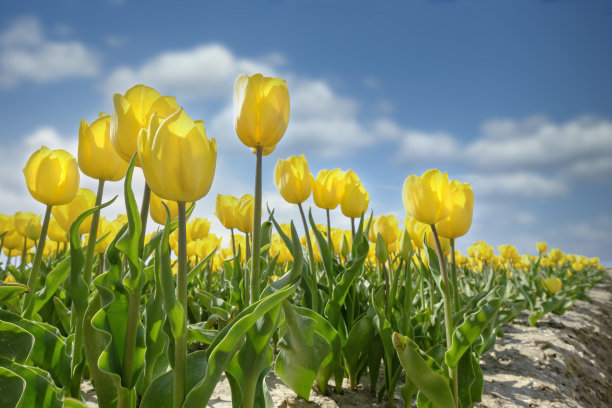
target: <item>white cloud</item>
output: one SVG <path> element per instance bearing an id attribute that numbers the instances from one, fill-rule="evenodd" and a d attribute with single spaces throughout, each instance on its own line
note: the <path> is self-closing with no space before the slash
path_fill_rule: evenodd
<path id="1" fill-rule="evenodd" d="M 458 179 L 471 183 L 475 195 L 490 196 L 503 196 L 509 198 L 539 198 L 563 195 L 568 192 L 568 186 L 562 181 L 557 178 L 548 178 L 533 172 L 511 172 L 493 174 L 481 173 L 465 174 Z"/>
<path id="2" fill-rule="evenodd" d="M 265 62 L 238 58 L 227 48 L 218 44 L 208 44 L 185 50 L 170 51 L 162 53 L 146 61 L 138 68 L 123 66 L 116 69 L 110 74 L 104 85 L 105 94 L 122 93 L 130 87 L 138 83 L 144 83 L 156 89 L 165 94 L 177 96 L 179 100 L 203 99 L 231 99 L 235 80 L 238 75 L 244 73 L 251 74 L 257 72 L 263 72 L 269 76 L 275 74 L 275 67 L 269 62 L 280 63 L 283 56 L 275 55 L 264 58 Z"/>
<path id="3" fill-rule="evenodd" d="M 32 17 L 26 17 L 16 21 L 8 28 L 0 34 L 0 88 L 9 88 L 17 86 L 20 82 L 29 81 L 41 83 L 47 83 L 73 77 L 92 77 L 97 75 L 99 71 L 99 58 L 97 54 L 78 41 L 54 41 L 47 39 L 38 20 Z"/>
<path id="4" fill-rule="evenodd" d="M 505 120 L 490 120 L 482 126 L 483 137 L 466 148 L 466 158 L 471 163 L 481 168 L 492 169 L 551 169 L 557 171 L 568 171 L 579 163 L 591 162 L 603 159 L 612 162 L 612 121 L 584 116 L 562 124 L 556 124 L 541 116 L 534 116 L 521 121 Z M 579 175 L 598 172 L 595 168 L 590 173 L 583 164 L 578 170 Z"/>
<path id="5" fill-rule="evenodd" d="M 449 134 L 444 132 L 434 132 L 430 133 L 414 130 L 405 130 L 400 137 L 400 143 L 399 150 L 396 156 L 396 160 L 423 161 L 424 162 L 437 159 L 459 159 L 461 155 L 461 150 L 459 145 L 455 138 Z"/>

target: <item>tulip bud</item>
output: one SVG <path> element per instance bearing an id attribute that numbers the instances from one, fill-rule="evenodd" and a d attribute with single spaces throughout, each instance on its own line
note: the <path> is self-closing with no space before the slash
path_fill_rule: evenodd
<path id="1" fill-rule="evenodd" d="M 52 206 L 66 204 L 73 200 L 77 192 L 80 179 L 77 163 L 75 159 L 71 154 L 64 150 L 51 150 L 43 146 L 31 155 L 23 171 L 28 189 L 33 198 L 42 203 Z"/>
<path id="2" fill-rule="evenodd" d="M 339 252 L 341 256 L 345 259 L 347 259 L 348 255 L 350 252 L 350 246 L 346 236 L 346 234 L 342 234 L 342 236 L 340 242 Z"/>
<path id="3" fill-rule="evenodd" d="M 218 194 L 216 198 L 215 205 L 215 214 L 223 226 L 228 229 L 232 229 L 236 227 L 236 222 L 234 216 L 234 208 L 236 204 L 237 198 L 230 195 L 222 195 Z"/>
<path id="4" fill-rule="evenodd" d="M 538 242 L 536 245 L 539 253 L 542 254 L 546 253 L 548 247 L 546 242 Z"/>
<path id="5" fill-rule="evenodd" d="M 452 199 L 450 193 L 450 186 L 447 173 L 442 173 L 437 169 L 432 169 L 427 171 L 421 176 L 411 175 L 406 178 L 402 192 L 402 197 L 405 208 L 407 214 L 421 222 L 430 225 L 435 224 L 449 215 L 452 209 Z"/>
<path id="6" fill-rule="evenodd" d="M 88 176 L 99 180 L 116 181 L 120 180 L 125 176 L 128 165 L 128 163 L 119 156 L 112 145 L 110 137 L 110 129 L 111 115 L 104 115 L 99 117 L 89 124 L 82 118 L 79 128 L 78 161 L 78 165 L 82 172 Z"/>
<path id="7" fill-rule="evenodd" d="M 376 244 L 376 256 L 379 262 L 383 264 L 389 259 L 389 253 L 387 245 L 385 241 L 382 236 L 378 233 Z"/>
<path id="8" fill-rule="evenodd" d="M 309 170 L 307 162 L 303 154 L 300 156 L 292 156 L 285 160 L 279 159 L 275 167 L 274 176 L 275 184 L 281 195 L 287 202 L 294 204 L 299 204 L 305 201 L 310 197 L 314 180 Z"/>
<path id="9" fill-rule="evenodd" d="M 411 258 L 413 250 L 409 233 L 405 230 L 403 230 L 400 236 L 399 247 L 399 254 L 403 260 L 407 261 Z"/>
<path id="10" fill-rule="evenodd" d="M 253 214 L 254 200 L 252 194 L 244 194 L 240 199 L 236 201 L 236 204 L 234 208 L 234 218 L 236 222 L 236 226 L 241 232 L 246 233 L 251 233 L 253 230 Z"/>

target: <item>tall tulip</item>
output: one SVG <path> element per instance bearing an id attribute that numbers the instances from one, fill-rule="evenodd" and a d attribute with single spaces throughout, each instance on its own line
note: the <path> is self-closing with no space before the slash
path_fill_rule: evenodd
<path id="1" fill-rule="evenodd" d="M 259 261 L 261 244 L 260 232 L 261 226 L 262 156 L 265 150 L 268 154 L 282 138 L 288 126 L 290 107 L 288 88 L 285 81 L 279 78 L 265 77 L 259 73 L 251 76 L 241 75 L 236 79 L 233 104 L 235 130 L 238 137 L 246 146 L 255 149 L 256 159 L 253 231 L 253 256 L 249 282 L 245 282 L 246 304 L 258 301 L 260 294 L 260 265 Z"/>
<path id="2" fill-rule="evenodd" d="M 352 233 L 355 234 L 354 219 L 362 216 L 367 210 L 369 203 L 369 194 L 359 180 L 355 181 L 348 176 L 344 175 L 348 179 L 345 184 L 343 197 L 341 203 L 341 210 L 343 214 L 351 219 Z"/>
<path id="3" fill-rule="evenodd" d="M 185 395 L 187 340 L 187 276 L 186 219 L 185 208 L 186 202 L 194 202 L 205 196 L 209 191 L 213 181 L 216 166 L 217 148 L 215 139 L 207 139 L 203 121 L 194 121 L 180 108 L 161 122 L 157 115 L 153 113 L 147 130 L 141 129 L 138 139 L 138 154 L 143 172 L 148 185 L 155 194 L 164 199 L 176 201 L 178 205 L 179 244 L 177 283 L 177 297 L 184 311 L 182 329 L 175 337 L 174 407 L 182 406 Z"/>
<path id="4" fill-rule="evenodd" d="M 149 210 L 151 218 L 158 224 L 164 226 L 166 221 L 166 210 L 164 204 L 168 207 L 168 209 L 170 216 L 170 221 L 173 221 L 178 218 L 178 205 L 176 201 L 163 199 L 158 196 L 153 192 L 151 193 Z"/>
<path id="5" fill-rule="evenodd" d="M 62 228 L 66 231 L 70 231 L 71 224 L 74 222 L 79 215 L 95 206 L 96 196 L 91 190 L 84 188 L 79 188 L 75 197 L 70 203 L 63 205 L 54 207 L 52 211 L 53 215 Z M 79 227 L 78 234 L 84 234 L 89 232 L 92 220 L 92 216 L 88 216 Z"/>
<path id="6" fill-rule="evenodd" d="M 253 222 L 254 200 L 253 196 L 250 194 L 245 194 L 237 200 L 236 200 L 234 208 L 234 220 L 235 220 L 237 229 L 246 234 L 249 234 L 253 232 Z"/>
<path id="7" fill-rule="evenodd" d="M 344 184 L 343 179 L 344 173 L 339 169 L 328 170 L 326 169 L 321 169 L 314 180 L 313 189 L 313 198 L 315 205 L 326 210 L 328 246 L 332 252 L 334 248 L 331 237 L 330 210 L 334 209 L 339 205 L 344 193 Z"/>
<path id="8" fill-rule="evenodd" d="M 27 187 L 31 195 L 38 201 L 46 205 L 46 210 L 41 229 L 40 236 L 33 264 L 27 284 L 30 290 L 25 296 L 23 307 L 23 317 L 28 318 L 32 317 L 33 296 L 36 292 L 36 287 L 40 265 L 42 259 L 51 211 L 53 206 L 66 204 L 73 200 L 77 192 L 80 178 L 76 160 L 72 155 L 64 150 L 51 150 L 43 146 L 30 156 L 23 170 Z"/>

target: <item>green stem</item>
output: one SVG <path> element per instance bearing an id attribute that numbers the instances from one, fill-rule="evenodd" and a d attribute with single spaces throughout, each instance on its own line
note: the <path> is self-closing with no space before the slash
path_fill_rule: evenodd
<path id="1" fill-rule="evenodd" d="M 179 229 L 178 244 L 179 248 L 178 255 L 177 294 L 178 301 L 184 310 L 182 330 L 175 340 L 174 389 L 174 408 L 181 408 L 184 401 L 185 395 L 186 363 L 187 349 L 187 276 L 186 263 L 187 259 L 186 242 L 186 227 L 185 202 L 178 202 L 178 215 Z"/>
<path id="2" fill-rule="evenodd" d="M 452 342 L 452 334 L 454 330 L 452 316 L 450 290 L 448 278 L 443 251 L 442 250 L 435 226 L 435 224 L 431 224 L 432 233 L 434 238 L 442 278 L 444 287 L 443 298 L 446 335 L 447 350 L 450 349 Z M 449 368 L 449 375 L 453 383 L 453 394 L 455 405 L 455 407 L 458 407 L 458 372 L 457 368 Z"/>
<path id="3" fill-rule="evenodd" d="M 331 255 L 334 256 L 334 247 L 332 239 L 331 229 L 330 218 L 330 210 L 326 209 L 327 229 L 327 239 L 330 252 Z"/>
<path id="4" fill-rule="evenodd" d="M 318 313 L 318 287 L 317 274 L 312 244 L 304 212 L 301 203 L 297 203 L 305 230 L 307 246 L 309 254 L 309 261 L 314 290 L 312 294 L 312 310 Z"/>
<path id="5" fill-rule="evenodd" d="M 92 269 L 94 258 L 94 251 L 97 237 L 97 233 L 100 215 L 100 210 L 98 210 L 93 213 L 92 218 L 86 252 L 84 268 L 84 279 L 88 289 L 90 288 L 91 282 Z M 100 179 L 98 183 L 98 187 L 95 205 L 96 207 L 100 205 L 102 200 L 104 184 L 104 180 Z"/>
<path id="6" fill-rule="evenodd" d="M 250 303 L 253 303 L 259 300 L 260 292 L 259 286 L 260 276 L 260 256 L 261 240 L 260 236 L 261 232 L 261 219 L 262 197 L 262 157 L 263 147 L 259 145 L 256 149 L 256 163 L 255 186 L 254 207 L 253 218 L 254 216 L 253 227 L 253 243 L 252 264 L 250 280 Z"/>
<path id="7" fill-rule="evenodd" d="M 354 238 L 356 232 L 355 227 L 355 219 L 351 217 L 351 224 L 352 238 Z"/>
<path id="8" fill-rule="evenodd" d="M 20 270 L 23 275 L 24 272 L 26 263 L 27 243 L 28 238 L 26 237 L 24 237 L 24 244 L 23 246 L 21 259 Z"/>
<path id="9" fill-rule="evenodd" d="M 405 283 L 404 306 L 404 310 L 405 326 L 404 330 L 406 335 L 409 335 L 408 329 L 410 325 L 411 314 L 412 302 L 412 278 L 411 273 L 410 260 L 407 260 L 405 268 Z"/>
<path id="10" fill-rule="evenodd" d="M 151 191 L 148 185 L 145 180 L 145 185 L 144 189 L 140 215 L 141 219 L 141 224 L 142 228 L 141 231 L 141 235 L 139 241 L 138 253 L 141 255 L 144 247 L 144 242 L 146 233 L 146 229 L 150 202 Z"/>
<path id="11" fill-rule="evenodd" d="M 36 286 L 38 279 L 38 275 L 41 263 L 49 223 L 52 205 L 47 205 L 39 239 L 39 242 L 37 247 L 33 264 L 27 283 L 27 285 L 30 289 L 28 293 L 27 292 L 24 299 L 23 310 L 25 311 L 24 318 L 29 319 L 32 317 L 34 304 L 34 298 L 36 291 Z"/>
<path id="12" fill-rule="evenodd" d="M 454 238 L 450 238 L 450 249 L 451 271 L 451 277 L 453 289 L 454 312 L 460 309 L 459 300 L 459 289 L 456 270 L 455 253 L 455 242 Z"/>
<path id="13" fill-rule="evenodd" d="M 139 317 L 140 319 L 139 312 L 141 294 L 139 289 L 137 292 L 129 292 L 128 299 L 128 310 L 123 358 L 123 366 L 122 379 L 126 389 L 132 388 L 132 382 L 137 332 Z"/>
<path id="14" fill-rule="evenodd" d="M 403 260 L 400 259 L 400 264 L 397 271 L 393 269 L 391 261 L 391 256 L 388 260 L 390 274 L 391 278 L 391 287 L 389 295 L 389 304 L 390 310 L 393 310 L 394 305 L 398 286 L 399 282 L 399 278 L 401 274 L 401 267 Z"/>

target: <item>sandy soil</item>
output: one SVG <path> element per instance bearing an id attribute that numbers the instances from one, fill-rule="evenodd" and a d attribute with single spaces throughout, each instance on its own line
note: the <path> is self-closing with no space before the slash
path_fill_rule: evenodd
<path id="1" fill-rule="evenodd" d="M 481 361 L 485 382 L 482 402 L 476 407 L 485 408 L 537 407 L 612 407 L 612 278 L 592 288 L 590 295 L 594 303 L 577 301 L 572 309 L 561 316 L 549 314 L 540 320 L 537 327 L 530 327 L 527 322 L 528 313 L 521 313 L 512 324 L 504 326 L 505 336 L 498 339 L 494 348 Z M 369 391 L 368 386 L 360 384 L 356 391 L 349 391 L 347 381 L 343 385 L 343 393 L 324 396 L 312 391 L 309 402 L 299 398 L 272 373 L 265 379 L 277 407 L 321 407 L 325 408 L 342 407 L 387 407 L 386 401 L 379 403 Z M 216 408 L 231 408 L 229 383 L 224 379 L 216 388 L 208 406 Z M 396 406 L 403 406 L 402 402 L 396 392 Z M 365 376 L 361 381 L 367 385 L 369 380 Z M 96 407 L 94 400 L 90 399 L 91 406 Z"/>

